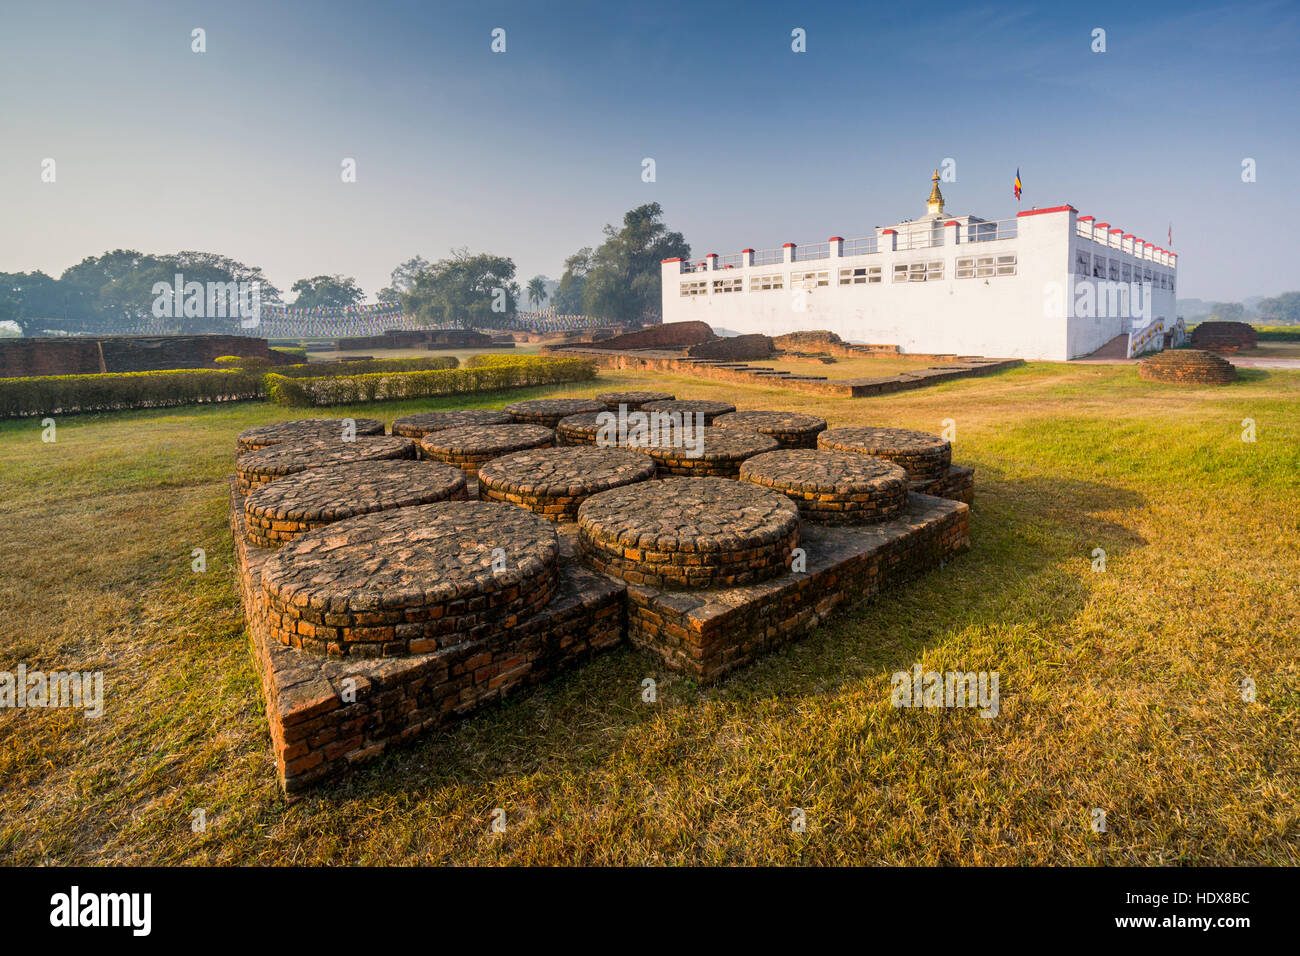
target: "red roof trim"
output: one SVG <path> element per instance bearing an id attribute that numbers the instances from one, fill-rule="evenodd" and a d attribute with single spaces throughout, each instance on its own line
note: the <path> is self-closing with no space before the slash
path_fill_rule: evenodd
<path id="1" fill-rule="evenodd" d="M 1035 215 L 1063 212 L 1078 212 L 1075 208 L 1067 204 L 1065 205 L 1041 209 L 1033 209 L 1026 211 L 1019 212 L 1016 217 L 1023 217 Z"/>
<path id="2" fill-rule="evenodd" d="M 741 252 L 743 254 L 749 253 L 753 253 L 755 250 L 751 248 L 745 248 L 747 249 L 742 249 Z"/>
<path id="3" fill-rule="evenodd" d="M 792 248 L 796 247 L 796 243 L 790 242 L 783 244 L 783 248 Z"/>
<path id="4" fill-rule="evenodd" d="M 827 240 L 828 242 L 843 241 L 843 237 L 837 236 L 832 236 Z"/>
<path id="5" fill-rule="evenodd" d="M 666 258 L 660 261 L 663 263 L 675 262 L 679 262 L 684 261 L 680 256 L 675 258 Z"/>
<path id="6" fill-rule="evenodd" d="M 882 231 L 882 235 L 896 235 L 898 231 L 891 229 L 886 229 Z"/>
<path id="7" fill-rule="evenodd" d="M 1095 221 L 1095 217 L 1090 215 L 1088 216 L 1082 216 L 1077 219 L 1081 222 L 1086 221 Z"/>

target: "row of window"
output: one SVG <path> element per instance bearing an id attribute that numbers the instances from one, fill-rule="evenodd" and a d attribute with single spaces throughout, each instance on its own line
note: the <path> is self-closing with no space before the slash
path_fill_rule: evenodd
<path id="1" fill-rule="evenodd" d="M 1175 278 L 1173 274 L 1155 271 L 1148 267 L 1136 265 L 1126 261 L 1100 256 L 1090 256 L 1087 252 L 1076 251 L 1075 275 L 1088 276 L 1114 281 L 1148 283 L 1157 288 L 1175 291 Z"/>
<path id="2" fill-rule="evenodd" d="M 1016 275 L 1017 255 L 962 257 L 957 259 L 955 275 L 957 279 Z M 895 264 L 893 272 L 893 282 L 914 282 L 937 281 L 944 279 L 944 260 L 925 260 L 909 263 Z M 882 266 L 860 266 L 838 270 L 838 284 L 842 286 L 882 283 Z M 790 277 L 791 288 L 812 288 L 830 286 L 830 270 L 793 272 Z M 784 274 L 779 273 L 750 276 L 749 287 L 750 292 L 780 290 L 785 288 Z M 712 279 L 712 290 L 716 295 L 744 291 L 743 277 Z M 680 284 L 680 296 L 705 295 L 709 290 L 709 280 L 688 280 Z"/>
<path id="3" fill-rule="evenodd" d="M 1006 255 L 957 258 L 956 263 L 956 279 L 1000 276 L 1012 276 L 1017 274 L 1017 255 Z"/>

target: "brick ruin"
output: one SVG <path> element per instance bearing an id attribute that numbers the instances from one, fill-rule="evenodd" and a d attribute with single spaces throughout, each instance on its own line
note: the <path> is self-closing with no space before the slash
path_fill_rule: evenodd
<path id="1" fill-rule="evenodd" d="M 607 338 L 599 342 L 602 348 L 616 350 L 653 349 L 685 349 L 703 343 L 715 341 L 718 337 L 707 323 L 700 320 L 653 325 L 643 329 Z"/>
<path id="2" fill-rule="evenodd" d="M 1207 351 L 1184 349 L 1174 349 L 1160 352 L 1140 361 L 1138 370 L 1140 378 L 1150 381 L 1174 384 L 1200 384 L 1219 385 L 1234 382 L 1237 377 L 1236 368 L 1228 361 Z"/>
<path id="3" fill-rule="evenodd" d="M 1257 332 L 1251 325 L 1242 322 L 1228 321 L 1209 321 L 1198 324 L 1191 332 L 1190 343 L 1193 348 L 1218 352 L 1236 352 L 1244 348 L 1248 349 L 1257 347 Z"/>
<path id="4" fill-rule="evenodd" d="M 213 335 L 36 337 L 0 339 L 0 378 L 13 377 L 212 368 L 217 357 L 227 355 L 263 359 L 275 364 L 289 364 L 298 360 L 270 348 L 266 339 L 235 335 Z"/>
<path id="5" fill-rule="evenodd" d="M 291 797 L 426 731 L 627 641 L 669 668 L 703 682 L 714 681 L 813 627 L 837 609 L 932 569 L 968 547 L 973 471 L 952 465 L 949 443 L 928 434 L 897 429 L 829 428 L 819 417 L 779 411 L 738 412 L 725 403 L 680 402 L 662 393 L 605 393 L 599 407 L 705 411 L 712 415 L 698 459 L 669 448 L 597 445 L 595 440 L 556 445 L 556 430 L 580 436 L 597 414 L 589 399 L 518 402 L 503 411 L 433 412 L 397 419 L 389 436 L 373 421 L 314 419 L 263 426 L 240 434 L 231 493 L 231 523 L 242 599 L 260 673 L 280 782 Z"/>
<path id="6" fill-rule="evenodd" d="M 769 336 L 761 334 L 747 334 L 723 338 L 690 346 L 686 353 L 693 358 L 729 361 L 750 361 L 770 358 L 774 351 L 773 340 Z"/>

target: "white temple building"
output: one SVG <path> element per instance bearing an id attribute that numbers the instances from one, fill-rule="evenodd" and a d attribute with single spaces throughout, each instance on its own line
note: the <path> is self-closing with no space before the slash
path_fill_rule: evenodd
<path id="1" fill-rule="evenodd" d="M 876 229 L 875 234 L 852 240 L 835 235 L 824 242 L 718 256 L 715 252 L 699 260 L 666 259 L 662 264 L 663 322 L 701 320 L 724 332 L 778 335 L 797 330 L 828 329 L 849 342 L 898 345 L 904 352 L 1063 360 L 1081 357 L 1124 335 L 1127 355 L 1161 347 L 1167 333 L 1182 334 L 1175 315 L 1176 255 L 1113 224 L 1082 215 L 1070 204 L 1022 211 L 1012 219 L 992 220 L 947 214 L 936 170 L 925 216 Z"/>

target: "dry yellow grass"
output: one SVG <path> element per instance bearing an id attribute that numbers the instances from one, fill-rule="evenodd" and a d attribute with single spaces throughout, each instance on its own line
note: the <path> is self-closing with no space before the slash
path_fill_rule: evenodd
<path id="1" fill-rule="evenodd" d="M 0 711 L 0 859 L 13 863 L 1136 863 L 1296 863 L 1300 838 L 1300 651 L 1300 372 L 1248 371 L 1230 388 L 1178 388 L 1141 382 L 1132 367 L 1036 365 L 1002 374 L 871 399 L 848 400 L 682 377 L 607 372 L 582 389 L 537 389 L 460 403 L 484 407 L 523 397 L 645 387 L 757 407 L 818 412 L 835 424 L 893 424 L 937 431 L 946 418 L 956 421 L 955 460 L 978 467 L 973 551 L 906 588 L 839 614 L 830 624 L 714 687 L 700 688 L 626 648 L 403 749 L 292 806 L 280 797 L 230 566 L 225 489 L 238 430 L 292 414 L 263 404 L 63 418 L 55 445 L 42 445 L 37 422 L 0 423 L 5 541 L 0 557 L 0 667 L 104 669 L 107 703 L 98 721 L 65 711 Z M 921 661 L 926 670 L 998 670 L 1001 715 L 891 709 L 888 676 Z M 350 410 L 386 418 L 452 403 L 412 402 Z M 640 680 L 659 679 L 659 704 L 640 703 Z M 488 834 L 493 808 L 507 811 L 507 833 Z M 191 549 L 206 548 L 208 572 L 191 573 Z M 807 833 L 791 833 L 791 808 L 806 811 Z M 193 809 L 206 809 L 207 832 L 191 833 Z M 1107 833 L 1090 829 L 1093 808 L 1106 810 Z M 1090 570 L 1095 547 L 1107 550 L 1106 573 Z M 1241 441 L 1244 418 L 1256 421 L 1257 442 Z M 1241 699 L 1245 677 L 1257 682 L 1256 702 Z"/>

